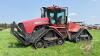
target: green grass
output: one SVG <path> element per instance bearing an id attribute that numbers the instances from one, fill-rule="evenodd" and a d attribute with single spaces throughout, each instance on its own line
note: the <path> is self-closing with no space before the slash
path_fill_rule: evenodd
<path id="1" fill-rule="evenodd" d="M 62 45 L 58 45 L 46 48 L 34 49 L 30 46 L 26 47 L 23 46 L 17 42 L 16 38 L 12 35 L 10 34 L 9 30 L 2 30 L 4 31 L 0 31 L 0 56 L 100 56 L 100 30 L 90 30 L 90 31 L 94 38 L 93 38 L 91 46 L 92 46 L 90 50 L 87 50 L 89 51 L 80 48 L 81 45 L 86 43 L 77 43 L 67 42 Z"/>

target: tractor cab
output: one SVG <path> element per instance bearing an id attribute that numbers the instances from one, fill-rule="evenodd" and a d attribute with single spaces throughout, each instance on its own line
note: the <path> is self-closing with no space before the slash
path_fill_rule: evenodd
<path id="1" fill-rule="evenodd" d="M 55 6 L 51 6 L 53 7 L 42 7 L 42 11 L 41 9 L 42 12 L 41 17 L 45 17 L 49 18 L 49 21 L 51 25 L 63 25 L 67 23 L 67 22 L 66 9 L 64 8 L 59 7 Z"/>

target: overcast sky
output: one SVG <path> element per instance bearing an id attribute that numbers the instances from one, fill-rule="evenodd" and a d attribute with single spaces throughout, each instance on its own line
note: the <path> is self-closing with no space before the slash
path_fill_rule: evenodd
<path id="1" fill-rule="evenodd" d="M 43 6 L 52 6 L 53 4 L 56 5 L 64 7 L 69 7 L 69 17 L 70 21 L 82 21 L 88 24 L 100 24 L 100 0 L 0 0 L 0 23 L 4 22 L 11 23 L 13 21 L 19 22 L 25 20 L 33 19 L 35 18 L 39 18 L 41 13 L 40 12 L 40 8 Z"/>

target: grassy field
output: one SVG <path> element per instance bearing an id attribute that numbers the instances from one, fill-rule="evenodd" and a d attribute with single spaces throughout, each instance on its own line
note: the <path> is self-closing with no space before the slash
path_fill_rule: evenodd
<path id="1" fill-rule="evenodd" d="M 84 43 L 77 43 L 67 42 L 62 45 L 58 45 L 46 48 L 34 49 L 30 46 L 26 47 L 23 46 L 17 42 L 16 38 L 9 33 L 9 30 L 2 30 L 4 31 L 0 31 L 0 56 L 100 56 L 100 30 L 90 30 L 90 31 L 94 38 L 93 39 L 91 44 L 90 45 L 92 46 L 91 49 L 88 50 L 87 48 L 86 50 L 81 48 L 79 47 Z"/>

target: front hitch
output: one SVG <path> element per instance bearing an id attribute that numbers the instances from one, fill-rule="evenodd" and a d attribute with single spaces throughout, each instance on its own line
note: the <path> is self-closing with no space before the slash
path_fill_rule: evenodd
<path id="1" fill-rule="evenodd" d="M 13 34 L 21 43 L 25 45 L 29 45 L 30 44 L 29 40 L 26 36 L 22 29 L 14 22 L 11 24 L 11 34 Z"/>

